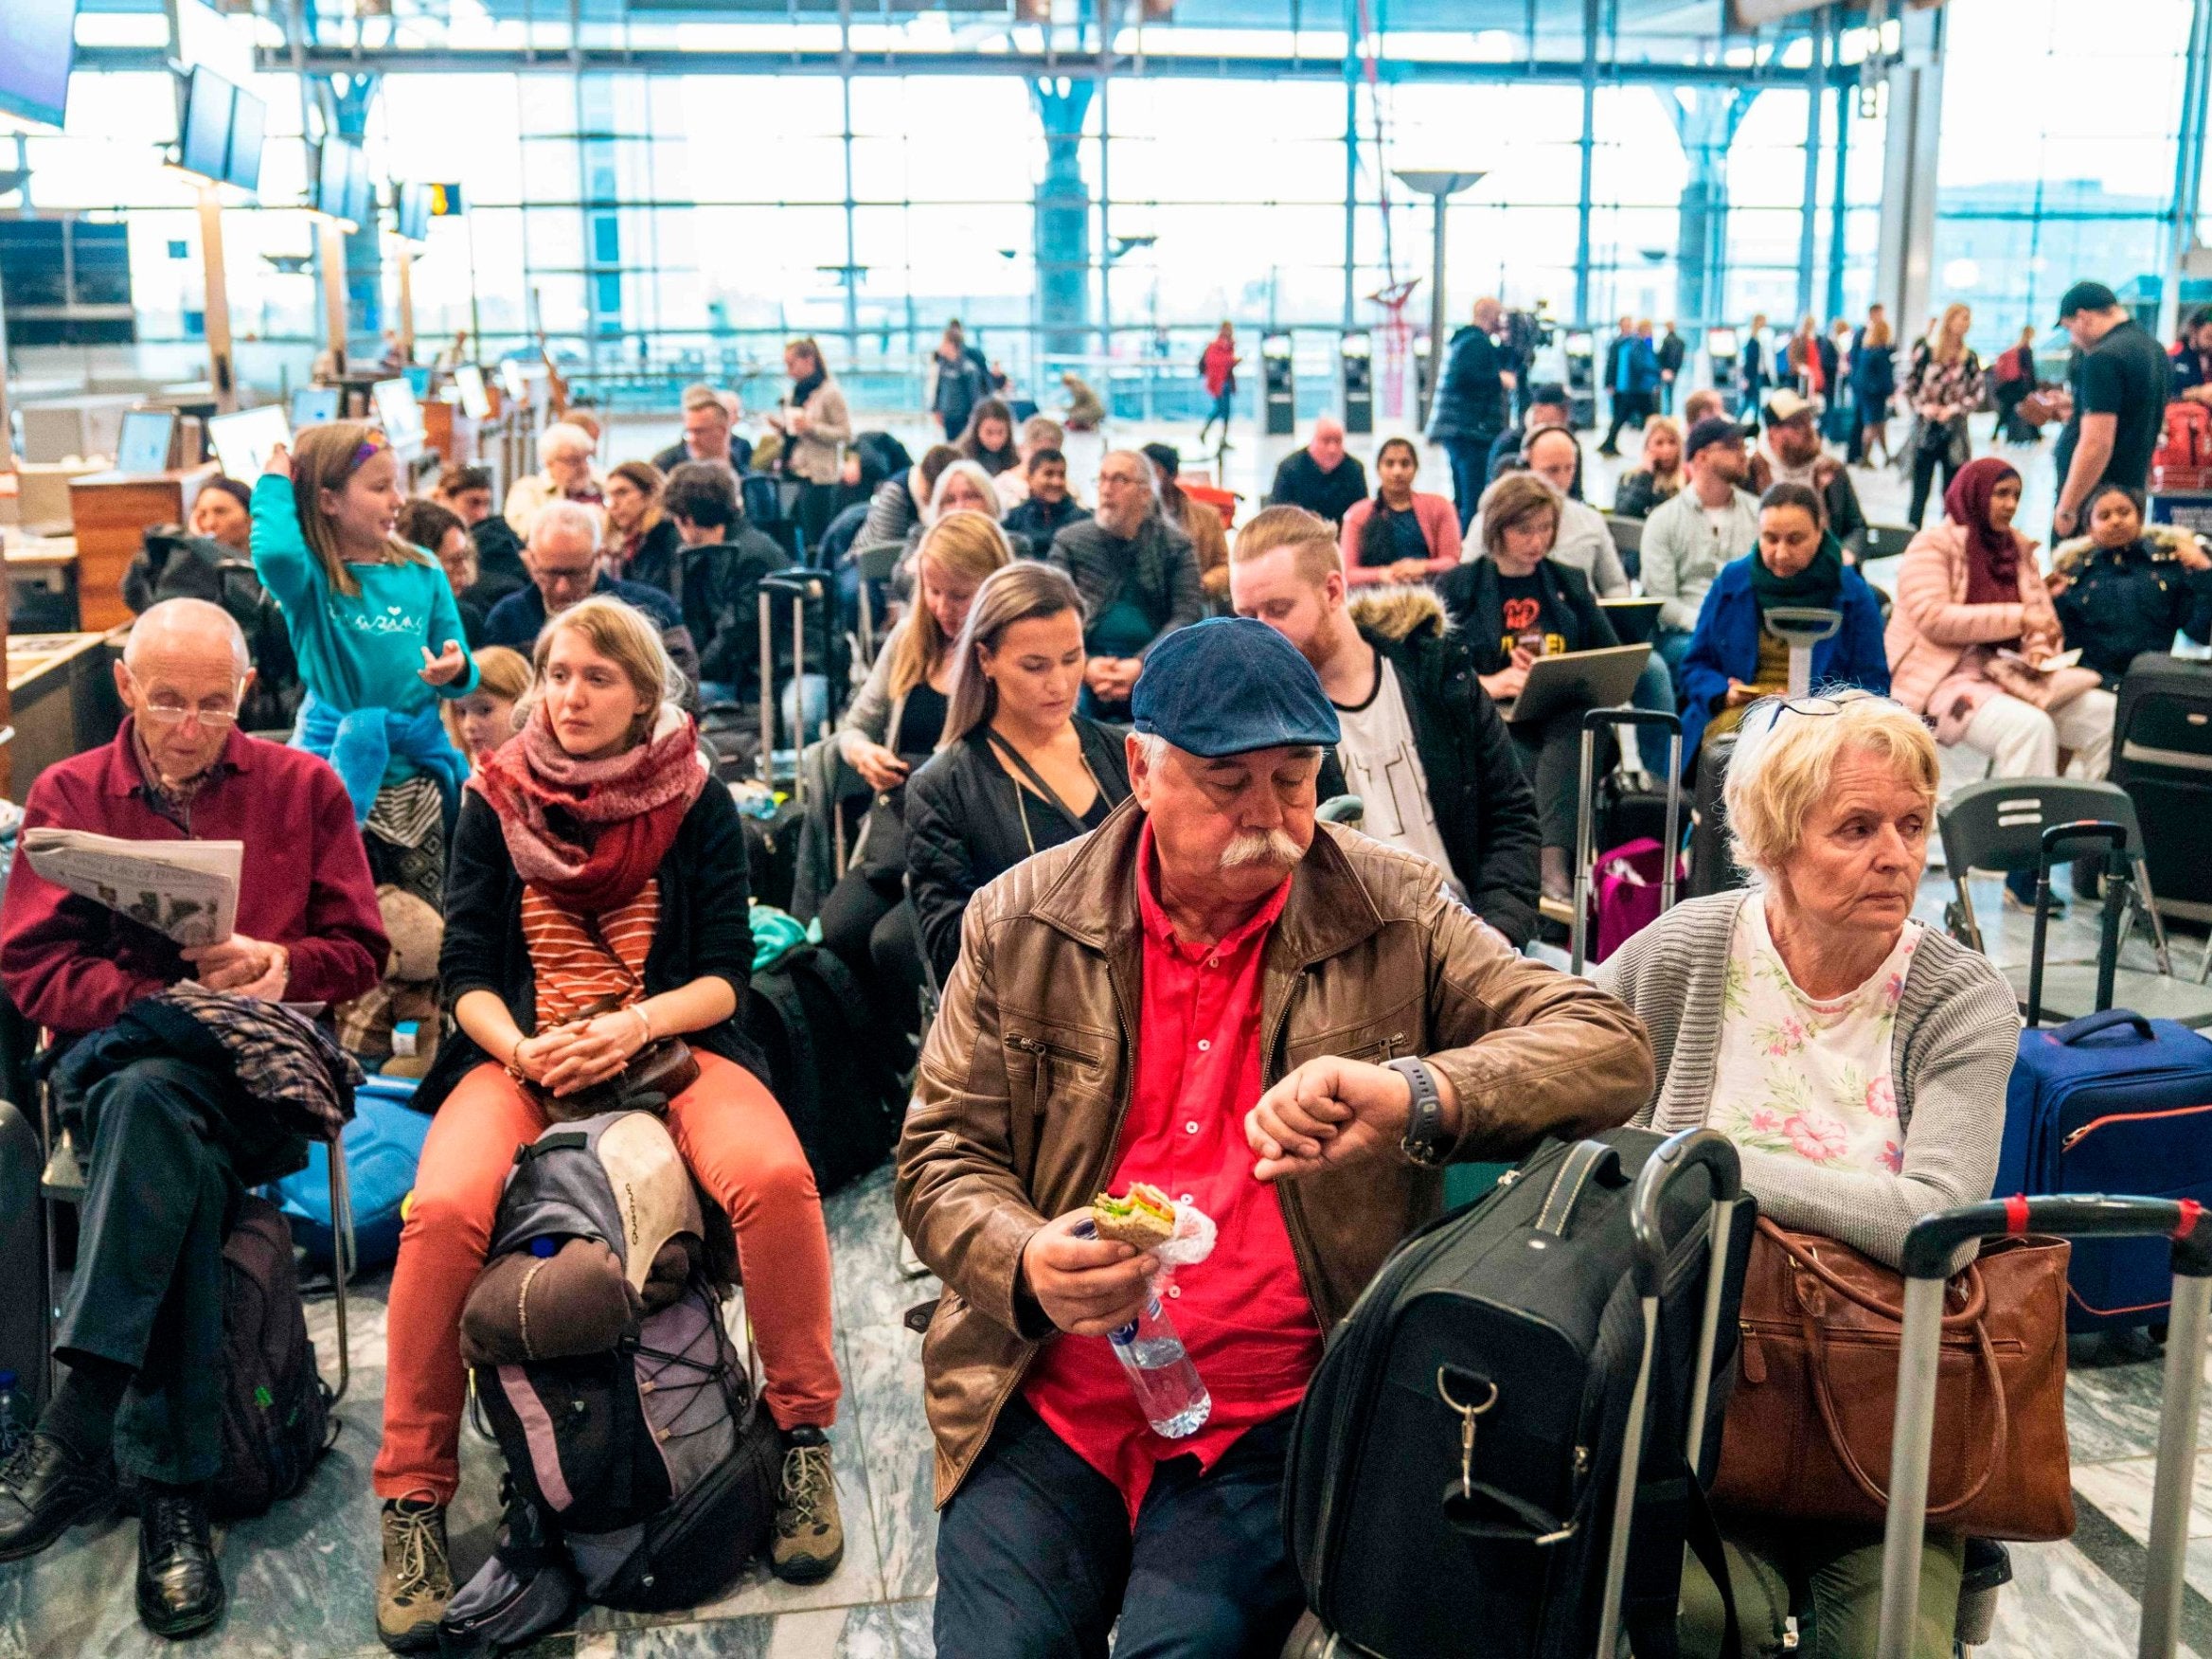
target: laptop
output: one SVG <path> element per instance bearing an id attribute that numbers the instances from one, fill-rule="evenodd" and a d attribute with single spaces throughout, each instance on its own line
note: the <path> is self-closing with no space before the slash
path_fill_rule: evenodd
<path id="1" fill-rule="evenodd" d="M 1662 599 L 1638 597 L 1599 599 L 1598 604 L 1623 644 L 1649 644 L 1664 604 Z"/>
<path id="2" fill-rule="evenodd" d="M 1563 709 L 1620 706 L 1628 703 L 1651 650 L 1646 643 L 1543 656 L 1530 667 L 1521 696 L 1498 706 L 1501 716 L 1509 722 L 1541 720 Z"/>

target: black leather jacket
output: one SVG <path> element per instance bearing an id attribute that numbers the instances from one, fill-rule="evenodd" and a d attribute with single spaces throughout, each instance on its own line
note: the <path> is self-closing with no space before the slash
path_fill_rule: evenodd
<path id="1" fill-rule="evenodd" d="M 961 923 L 971 896 L 1030 854 L 1073 839 L 1085 830 L 1030 792 L 1020 792 L 980 726 L 916 770 L 905 788 L 907 859 L 913 899 L 930 960 L 941 983 L 959 955 Z M 1073 719 L 1085 755 L 1110 809 L 1130 794 L 1122 730 L 1079 716 Z"/>

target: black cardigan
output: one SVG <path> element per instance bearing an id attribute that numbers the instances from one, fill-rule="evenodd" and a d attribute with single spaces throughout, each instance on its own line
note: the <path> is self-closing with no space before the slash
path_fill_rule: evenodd
<path id="1" fill-rule="evenodd" d="M 1030 792 L 1025 800 L 980 726 L 917 770 L 905 787 L 905 825 L 911 893 L 930 959 L 941 982 L 959 957 L 963 914 L 972 894 L 1032 853 L 1068 841 L 1084 832 Z M 1117 805 L 1130 794 L 1123 733 L 1121 729 L 1079 716 L 1073 722 L 1108 807 Z M 1026 808 L 1027 838 L 1024 834 L 1023 808 Z"/>
<path id="2" fill-rule="evenodd" d="M 1494 562 L 1487 554 L 1458 565 L 1439 579 L 1436 586 L 1452 623 L 1464 636 L 1477 674 L 1495 674 L 1509 665 L 1511 655 L 1503 648 L 1503 611 Z M 1544 579 L 1550 605 L 1571 612 L 1579 621 L 1585 650 L 1617 646 L 1620 642 L 1607 616 L 1594 598 L 1588 580 L 1578 570 L 1546 557 L 1536 567 Z"/>
<path id="3" fill-rule="evenodd" d="M 684 1034 L 687 1044 L 743 1065 L 769 1084 L 767 1061 L 742 1029 L 741 1013 L 755 950 L 749 920 L 748 862 L 740 817 L 727 789 L 710 779 L 685 817 L 657 871 L 661 914 L 644 966 L 645 992 L 655 996 L 709 974 L 726 979 L 740 1005 L 730 1017 L 703 1030 Z M 522 930 L 523 880 L 510 861 L 496 813 L 479 793 L 466 791 L 448 864 L 440 980 L 448 1013 L 471 990 L 489 990 L 500 996 L 524 1033 L 535 1031 L 534 975 Z M 473 1067 L 495 1057 L 486 1056 L 465 1033 L 452 1026 L 413 1101 L 417 1111 L 433 1111 Z"/>

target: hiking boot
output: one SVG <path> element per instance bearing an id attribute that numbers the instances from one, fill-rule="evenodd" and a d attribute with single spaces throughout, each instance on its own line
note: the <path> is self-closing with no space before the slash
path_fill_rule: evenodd
<path id="1" fill-rule="evenodd" d="M 412 1498 L 387 1501 L 382 1509 L 382 1566 L 378 1586 L 377 1620 L 380 1637 L 387 1649 L 401 1653 L 434 1651 L 437 1649 L 439 1626 L 454 1590 L 447 1549 L 445 1507 L 431 1500 Z"/>
<path id="2" fill-rule="evenodd" d="M 72 1525 L 104 1509 L 115 1495 L 113 1470 L 104 1457 L 97 1464 L 87 1461 L 57 1436 L 34 1430 L 0 1469 L 0 1562 L 23 1559 L 44 1550 Z"/>
<path id="3" fill-rule="evenodd" d="M 220 1620 L 225 1604 L 225 1587 L 213 1551 L 208 1507 L 200 1492 L 147 1484 L 140 1502 L 140 1533 L 135 1595 L 138 1614 L 147 1631 L 168 1639 L 183 1639 L 206 1631 Z"/>
<path id="4" fill-rule="evenodd" d="M 785 1448 L 771 1550 L 771 1568 L 776 1577 L 788 1582 L 805 1584 L 820 1581 L 831 1574 L 843 1561 L 844 1538 L 829 1442 L 819 1427 L 802 1426 L 784 1432 Z"/>

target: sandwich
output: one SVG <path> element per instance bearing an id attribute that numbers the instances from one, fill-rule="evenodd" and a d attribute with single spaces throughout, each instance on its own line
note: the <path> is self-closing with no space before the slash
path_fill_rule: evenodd
<path id="1" fill-rule="evenodd" d="M 1140 1250 L 1154 1250 L 1170 1240 L 1175 1228 L 1175 1205 L 1160 1189 L 1142 1182 L 1133 1184 L 1125 1196 L 1117 1198 L 1103 1192 L 1094 1199 L 1091 1208 L 1095 1229 L 1099 1238 L 1131 1244 Z"/>

